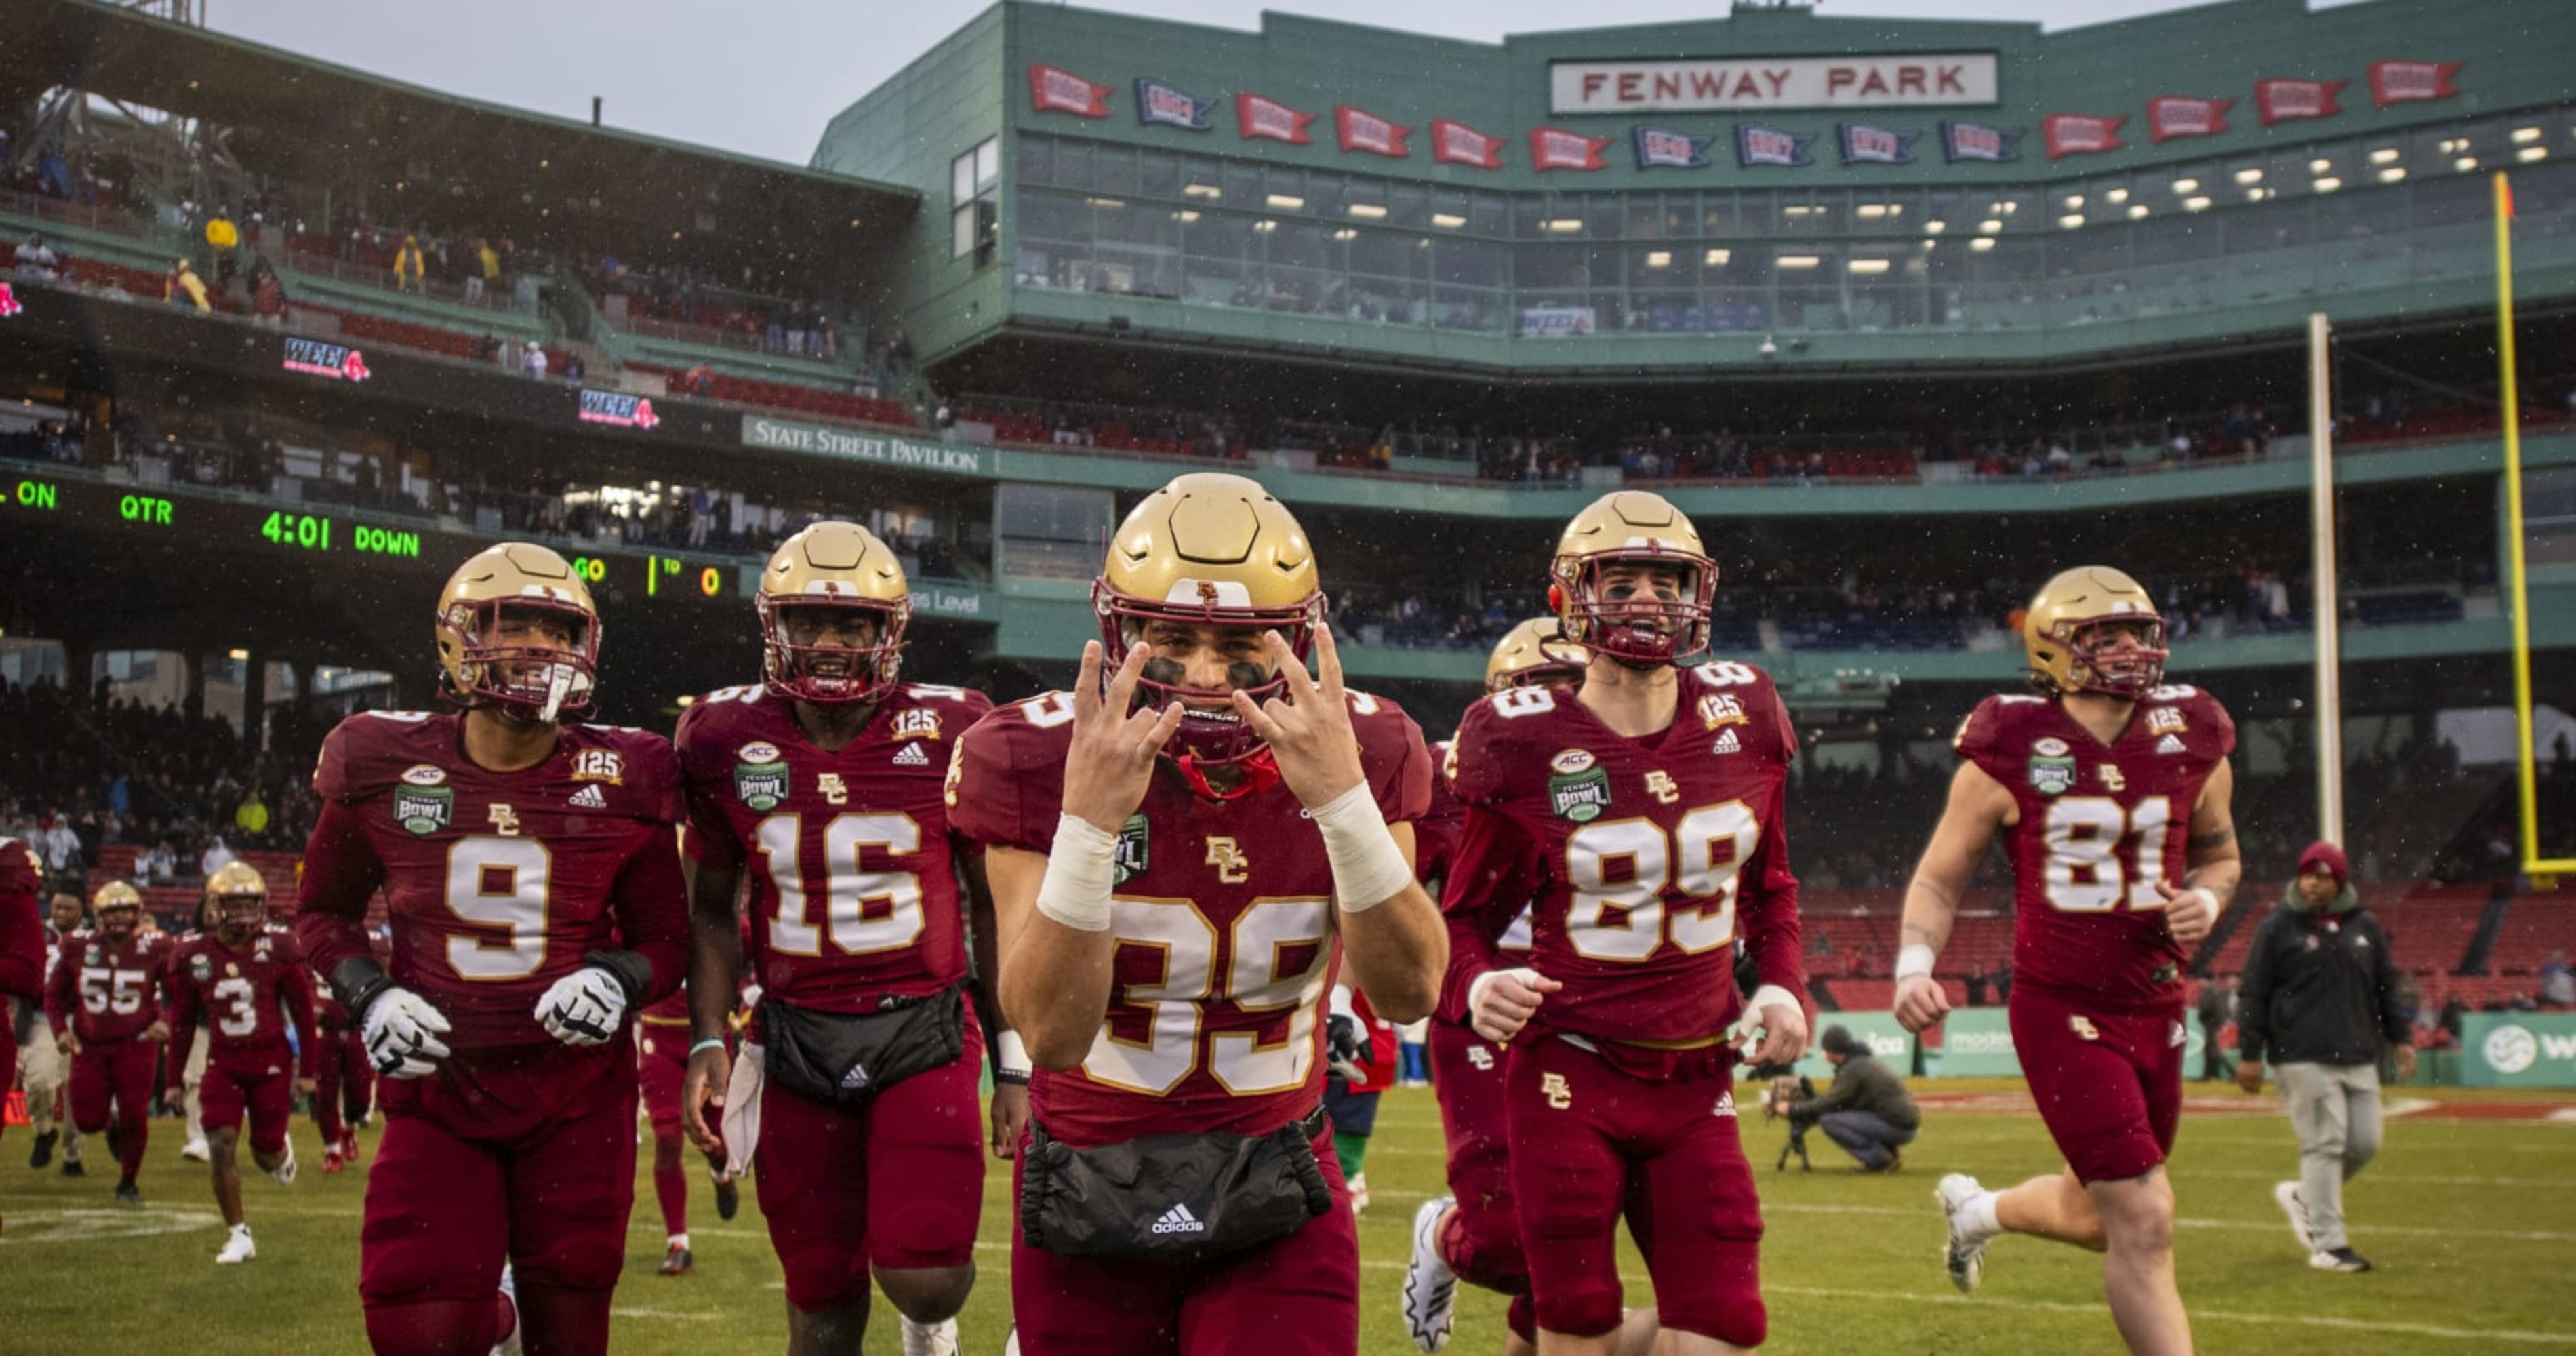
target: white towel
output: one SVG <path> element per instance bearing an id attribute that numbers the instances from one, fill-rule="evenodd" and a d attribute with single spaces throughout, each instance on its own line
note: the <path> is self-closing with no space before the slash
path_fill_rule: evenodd
<path id="1" fill-rule="evenodd" d="M 727 1175 L 739 1178 L 752 1163 L 761 1127 L 761 1102 L 764 1080 L 764 1047 L 744 1040 L 733 1063 L 720 1125 L 728 1156 Z"/>

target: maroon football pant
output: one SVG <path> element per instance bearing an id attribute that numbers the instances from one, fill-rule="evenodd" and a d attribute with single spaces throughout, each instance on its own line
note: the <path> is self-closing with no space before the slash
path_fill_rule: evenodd
<path id="1" fill-rule="evenodd" d="M 882 1090 L 859 1111 L 830 1108 L 786 1090 L 772 1080 L 763 1083 L 760 1135 L 752 1165 L 761 1207 L 783 1270 L 788 1301 L 806 1312 L 837 1308 L 869 1284 L 869 1266 L 895 1270 L 957 1267 L 971 1263 L 983 1196 L 985 1157 L 979 1085 L 985 1051 L 980 1028 L 970 1010 L 961 1054 L 952 1064 L 913 1076 Z"/>
<path id="2" fill-rule="evenodd" d="M 514 1265 L 521 1328 L 529 1356 L 607 1352 L 611 1296 L 623 1263 L 623 1241 L 634 1194 L 636 1090 L 630 1049 L 621 1043 L 593 1051 L 536 1050 L 512 1073 L 468 1080 L 452 1069 L 432 1079 L 386 1083 L 386 1127 L 366 1189 L 359 1282 L 372 1347 L 384 1356 L 481 1355 L 498 1339 L 493 1298 L 505 1258 Z M 527 1114 L 549 1085 L 557 1090 L 546 1114 Z M 495 1127 L 489 1136 L 459 1132 L 479 1122 Z"/>
<path id="3" fill-rule="evenodd" d="M 247 1115 L 250 1125 L 249 1145 L 256 1154 L 277 1154 L 286 1147 L 293 1088 L 292 1058 L 281 1051 L 275 1059 L 229 1065 L 220 1057 L 211 1058 L 200 1085 L 201 1120 L 205 1130 L 238 1129 Z"/>
<path id="4" fill-rule="evenodd" d="M 2019 984 L 2007 1004 L 2014 1048 L 2046 1126 L 2080 1182 L 2129 1180 L 2143 1176 L 2167 1160 L 2178 1128 L 2185 1043 L 2181 1003 L 2134 1013 L 2106 1012 Z"/>
<path id="5" fill-rule="evenodd" d="M 1265 1356 L 1349 1356 L 1358 1349 L 1358 1261 L 1356 1224 L 1327 1127 L 1315 1140 L 1316 1157 L 1333 1190 L 1336 1206 L 1283 1240 L 1194 1267 L 1069 1259 L 1029 1246 L 1014 1223 L 1011 1280 L 1014 1315 L 1022 1356 L 1225 1356 L 1257 1352 Z M 1012 1200 L 1022 1192 L 1016 1164 Z"/>
<path id="6" fill-rule="evenodd" d="M 1429 1051 L 1447 1148 L 1447 1180 L 1456 1206 L 1438 1243 L 1443 1259 L 1462 1280 L 1511 1296 L 1507 1319 L 1513 1331 L 1535 1343 L 1536 1320 L 1514 1201 L 1509 1160 L 1505 1068 L 1506 1050 L 1483 1040 L 1468 1028 L 1435 1021 L 1429 1031 Z"/>
<path id="7" fill-rule="evenodd" d="M 109 1127 L 112 1106 L 122 1176 L 130 1178 L 140 1171 L 148 1141 L 149 1109 L 160 1046 L 146 1039 L 84 1045 L 72 1061 L 69 1084 L 74 1124 L 83 1134 L 98 1134 Z"/>
<path id="8" fill-rule="evenodd" d="M 683 1142 L 682 1090 L 690 1045 L 688 1026 L 643 1025 L 638 1032 L 639 1078 L 642 1098 L 654 1140 L 654 1190 L 667 1235 L 678 1235 L 687 1230 L 687 1174 L 681 1149 Z"/>
<path id="9" fill-rule="evenodd" d="M 314 1117 L 327 1145 L 342 1140 L 349 1122 L 363 1115 L 372 1102 L 375 1074 L 356 1031 L 324 1029 L 317 1034 L 316 1088 L 313 1103 Z"/>
<path id="10" fill-rule="evenodd" d="M 1617 1329 L 1624 1315 L 1614 1233 L 1622 1213 L 1646 1261 L 1664 1329 L 1696 1333 L 1748 1348 L 1763 1343 L 1768 1321 L 1759 1290 L 1759 1244 L 1763 1229 L 1751 1172 L 1741 1148 L 1729 1077 L 1720 1075 L 1658 1082 L 1633 1076 L 1560 1036 L 1524 1034 L 1506 1064 L 1511 1168 L 1539 1327 L 1574 1336 L 1596 1336 Z"/>

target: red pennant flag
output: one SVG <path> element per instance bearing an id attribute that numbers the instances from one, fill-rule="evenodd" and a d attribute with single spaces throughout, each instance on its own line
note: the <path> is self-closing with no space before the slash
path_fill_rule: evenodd
<path id="1" fill-rule="evenodd" d="M 1504 138 L 1484 134 L 1464 124 L 1448 119 L 1433 119 L 1430 125 L 1436 162 L 1465 164 L 1487 169 L 1501 168 L 1499 153 Z"/>
<path id="2" fill-rule="evenodd" d="M 1240 136 L 1244 139 L 1270 139 L 1298 145 L 1312 144 L 1308 126 L 1318 115 L 1303 112 L 1256 93 L 1243 92 L 1237 94 L 1237 107 Z"/>
<path id="3" fill-rule="evenodd" d="M 1530 129 L 1529 136 L 1533 168 L 1540 171 L 1558 170 L 1597 171 L 1606 167 L 1602 156 L 1612 140 L 1549 127 Z"/>
<path id="4" fill-rule="evenodd" d="M 2230 130 L 2224 115 L 2235 99 L 2164 96 L 2149 99 L 2148 110 L 2152 142 L 2159 144 L 2177 138 L 2219 135 Z"/>
<path id="5" fill-rule="evenodd" d="M 2270 126 L 2282 121 L 2339 116 L 2342 111 L 2336 101 L 2337 95 L 2349 82 L 2274 78 L 2258 80 L 2255 87 L 2259 116 L 2263 125 Z"/>
<path id="6" fill-rule="evenodd" d="M 1112 87 L 1094 83 L 1063 69 L 1041 63 L 1030 65 L 1028 74 L 1033 109 L 1037 111 L 1059 111 L 1090 118 L 1106 118 L 1109 114 L 1106 99 Z"/>
<path id="7" fill-rule="evenodd" d="M 2044 139 L 2048 156 L 2053 160 L 2067 155 L 2101 153 L 2119 149 L 2124 145 L 2117 133 L 2128 120 L 2126 115 L 2109 116 L 2066 114 L 2051 114 L 2043 119 Z"/>
<path id="8" fill-rule="evenodd" d="M 2451 81 L 2465 62 L 2434 63 L 2417 61 L 2385 60 L 2371 63 L 2368 70 L 2375 105 L 2382 108 L 2401 103 L 2446 100 L 2459 94 Z"/>
<path id="9" fill-rule="evenodd" d="M 1339 146 L 1344 152 L 1359 151 L 1395 158 L 1409 158 L 1409 150 L 1404 140 L 1414 128 L 1396 124 L 1350 105 L 1337 105 L 1335 112 Z"/>

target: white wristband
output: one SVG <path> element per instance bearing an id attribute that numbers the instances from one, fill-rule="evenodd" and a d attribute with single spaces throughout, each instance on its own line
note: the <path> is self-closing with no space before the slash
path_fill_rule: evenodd
<path id="1" fill-rule="evenodd" d="M 1901 947 L 1893 976 L 1899 982 L 1914 975 L 1931 976 L 1937 953 L 1929 946 L 1917 943 Z"/>
<path id="2" fill-rule="evenodd" d="M 1015 1030 L 1003 1030 L 994 1037 L 995 1069 L 997 1077 L 1006 1078 L 1014 1077 L 1024 1081 L 1032 1075 L 1033 1065 L 1022 1038 Z"/>
<path id="3" fill-rule="evenodd" d="M 1363 912 L 1398 896 L 1414 881 L 1414 874 L 1388 828 L 1366 780 L 1312 812 L 1312 819 L 1322 834 L 1334 880 L 1339 907 L 1346 913 Z"/>
<path id="4" fill-rule="evenodd" d="M 1746 1011 L 1749 1018 L 1758 1022 L 1762 1009 L 1776 1005 L 1785 1006 L 1803 1015 L 1803 1006 L 1796 996 L 1784 988 L 1776 985 L 1765 984 L 1758 987 L 1747 1001 Z"/>
<path id="5" fill-rule="evenodd" d="M 1115 836 L 1076 815 L 1062 814 L 1036 900 L 1038 911 L 1061 925 L 1086 932 L 1106 932 L 1111 928 L 1113 916 L 1110 896 L 1114 883 Z"/>

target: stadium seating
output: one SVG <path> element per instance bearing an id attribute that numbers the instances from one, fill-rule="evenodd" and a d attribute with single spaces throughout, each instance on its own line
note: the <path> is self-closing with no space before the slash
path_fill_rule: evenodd
<path id="1" fill-rule="evenodd" d="M 902 428 L 914 428 L 916 421 L 911 410 L 900 401 L 829 390 L 809 385 L 715 372 L 707 398 L 742 405 L 762 407 L 841 421 Z M 683 368 L 645 362 L 628 362 L 627 371 L 665 377 L 671 396 L 690 396 L 682 384 Z"/>

